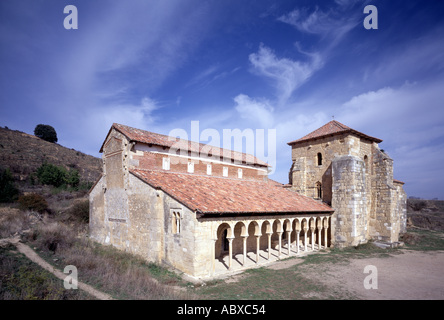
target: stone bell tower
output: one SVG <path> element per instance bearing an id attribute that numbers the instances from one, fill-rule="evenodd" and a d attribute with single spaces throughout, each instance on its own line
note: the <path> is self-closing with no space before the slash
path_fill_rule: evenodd
<path id="1" fill-rule="evenodd" d="M 354 246 L 372 239 L 393 243 L 398 242 L 399 234 L 406 231 L 406 195 L 402 187 L 404 183 L 393 179 L 393 161 L 387 154 L 380 150 L 378 145 L 382 140 L 369 136 L 333 120 L 318 129 L 299 139 L 288 143 L 292 148 L 292 166 L 289 173 L 289 180 L 293 190 L 300 193 L 331 205 L 335 212 L 332 218 L 331 232 L 333 245 L 340 247 Z"/>

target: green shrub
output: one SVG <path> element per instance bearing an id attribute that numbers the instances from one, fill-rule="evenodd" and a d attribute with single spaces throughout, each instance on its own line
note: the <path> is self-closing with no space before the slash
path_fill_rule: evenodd
<path id="1" fill-rule="evenodd" d="M 32 210 L 41 213 L 47 209 L 48 208 L 48 204 L 44 197 L 38 194 L 34 193 L 29 193 L 31 194 L 26 194 L 19 197 L 18 201 L 21 209 L 24 210 Z"/>
<path id="2" fill-rule="evenodd" d="M 66 183 L 66 178 L 67 172 L 65 168 L 53 165 L 53 164 L 44 163 L 38 168 L 36 173 L 38 179 L 41 184 L 50 185 L 57 187 L 59 187 Z"/>
<path id="3" fill-rule="evenodd" d="M 40 183 L 46 185 L 51 185 L 57 188 L 64 186 L 70 186 L 74 188 L 78 188 L 80 181 L 80 176 L 78 171 L 74 169 L 68 171 L 64 167 L 46 163 L 43 163 L 37 170 L 36 175 Z"/>
<path id="4" fill-rule="evenodd" d="M 80 176 L 78 171 L 74 169 L 72 169 L 67 173 L 66 178 L 66 183 L 72 187 L 76 188 L 79 186 L 80 180 Z"/>
<path id="5" fill-rule="evenodd" d="M 2 203 L 9 202 L 13 202 L 18 199 L 17 198 L 19 193 L 19 190 L 15 187 L 13 181 L 14 183 L 13 177 L 9 169 L 10 168 L 8 168 L 4 170 L 0 170 L 0 202 Z"/>

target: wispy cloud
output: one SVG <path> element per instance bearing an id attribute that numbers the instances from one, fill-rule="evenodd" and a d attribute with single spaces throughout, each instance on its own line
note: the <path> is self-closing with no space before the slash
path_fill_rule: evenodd
<path id="1" fill-rule="evenodd" d="M 362 16 L 360 11 L 343 13 L 344 9 L 352 5 L 349 1 L 339 1 L 338 6 L 332 7 L 327 11 L 323 11 L 316 6 L 312 11 L 308 8 L 298 8 L 286 14 L 279 17 L 278 20 L 293 26 L 300 32 L 320 36 L 322 40 L 326 42 L 326 47 L 330 49 L 336 45 L 348 32 L 361 22 Z"/>

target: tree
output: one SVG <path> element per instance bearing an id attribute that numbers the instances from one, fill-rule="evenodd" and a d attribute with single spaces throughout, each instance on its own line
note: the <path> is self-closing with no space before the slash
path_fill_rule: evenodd
<path id="1" fill-rule="evenodd" d="M 34 135 L 44 140 L 49 142 L 54 143 L 58 141 L 57 134 L 54 128 L 49 125 L 39 124 L 35 127 L 34 134 Z"/>

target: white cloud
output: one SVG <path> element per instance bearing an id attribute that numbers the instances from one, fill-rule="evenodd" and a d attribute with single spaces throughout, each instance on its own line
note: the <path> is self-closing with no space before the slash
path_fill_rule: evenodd
<path id="1" fill-rule="evenodd" d="M 322 34 L 330 31 L 332 25 L 336 24 L 336 22 L 330 19 L 328 14 L 316 8 L 311 14 L 307 14 L 307 9 L 296 9 L 287 14 L 282 16 L 277 19 L 280 21 L 289 24 L 293 26 L 300 31 L 315 34 Z"/>
<path id="2" fill-rule="evenodd" d="M 349 7 L 351 1 L 343 1 L 345 0 L 337 2 L 338 6 L 330 8 L 327 12 L 321 10 L 317 6 L 310 14 L 308 8 L 296 9 L 284 15 L 280 16 L 277 20 L 291 25 L 301 32 L 304 33 L 320 36 L 325 42 L 327 50 L 329 50 L 338 44 L 341 39 L 353 28 L 361 22 L 361 12 L 359 11 L 343 13 L 343 10 Z"/>
<path id="3" fill-rule="evenodd" d="M 310 78 L 315 71 L 322 67 L 323 61 L 318 53 L 306 54 L 309 58 L 309 62 L 295 61 L 285 58 L 278 59 L 273 51 L 269 48 L 261 44 L 258 52 L 250 54 L 249 59 L 253 66 L 255 71 L 259 74 L 273 80 L 275 86 L 278 91 L 278 101 L 279 105 L 285 104 L 293 92 Z"/>
<path id="4" fill-rule="evenodd" d="M 269 101 L 265 99 L 259 100 L 250 98 L 250 97 L 244 94 L 240 94 L 233 99 L 236 103 L 235 109 L 239 114 L 241 118 L 252 122 L 262 128 L 270 128 L 273 124 L 273 113 L 274 109 Z"/>
<path id="5" fill-rule="evenodd" d="M 389 156 L 394 159 L 394 174 L 395 178 L 406 181 L 405 189 L 409 195 L 444 198 L 440 188 L 436 183 L 435 177 L 444 175 L 443 169 L 441 165 L 444 161 L 443 143 L 444 135 L 444 125 L 442 121 L 442 101 L 444 101 L 444 78 L 432 83 L 418 83 L 412 84 L 408 83 L 398 88 L 388 87 L 358 95 L 350 99 L 339 108 L 340 112 L 338 120 L 355 129 L 384 140 L 379 146 L 388 152 Z"/>

